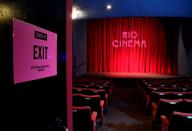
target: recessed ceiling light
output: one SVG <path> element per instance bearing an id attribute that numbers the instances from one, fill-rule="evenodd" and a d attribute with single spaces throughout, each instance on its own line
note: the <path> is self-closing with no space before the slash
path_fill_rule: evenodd
<path id="1" fill-rule="evenodd" d="M 106 8 L 107 10 L 111 10 L 112 7 L 111 4 L 107 4 Z"/>

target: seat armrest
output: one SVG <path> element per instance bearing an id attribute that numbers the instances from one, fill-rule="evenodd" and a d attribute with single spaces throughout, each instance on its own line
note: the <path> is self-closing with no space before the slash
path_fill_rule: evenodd
<path id="1" fill-rule="evenodd" d="M 109 94 L 107 92 L 105 95 L 105 109 L 109 108 L 108 107 L 109 102 L 108 104 L 109 97 Z"/>
<path id="2" fill-rule="evenodd" d="M 100 107 L 103 108 L 104 106 L 104 100 L 100 100 Z"/>
<path id="3" fill-rule="evenodd" d="M 91 115 L 91 120 L 94 122 L 96 122 L 97 114 L 97 112 L 93 111 Z"/>
<path id="4" fill-rule="evenodd" d="M 152 121 L 156 120 L 155 119 L 158 106 L 157 105 L 154 101 L 152 104 Z"/>
<path id="5" fill-rule="evenodd" d="M 96 131 L 96 124 L 97 112 L 93 111 L 91 115 L 91 119 L 93 123 L 93 126 L 92 129 L 93 127 L 92 131 Z"/>
<path id="6" fill-rule="evenodd" d="M 103 117 L 104 107 L 104 100 L 100 100 L 101 113 L 101 117 Z"/>
<path id="7" fill-rule="evenodd" d="M 161 119 L 162 127 L 162 131 L 168 131 L 168 129 L 169 121 L 165 115 L 161 115 Z"/>
<path id="8" fill-rule="evenodd" d="M 112 89 L 113 88 L 109 89 L 109 94 L 111 97 L 112 93 Z"/>
<path id="9" fill-rule="evenodd" d="M 148 110 L 150 105 L 149 106 L 150 102 L 150 96 L 147 94 L 145 94 L 146 103 L 145 108 L 146 106 L 146 110 Z"/>
<path id="10" fill-rule="evenodd" d="M 107 99 L 108 99 L 109 96 L 107 92 L 105 95 L 106 100 Z"/>

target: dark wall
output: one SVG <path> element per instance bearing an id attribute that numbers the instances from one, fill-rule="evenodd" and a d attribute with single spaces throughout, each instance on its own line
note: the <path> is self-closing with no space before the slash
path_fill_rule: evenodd
<path id="1" fill-rule="evenodd" d="M 0 3 L 0 102 L 1 108 L 0 112 L 1 120 L 0 128 L 6 128 L 3 130 L 10 128 L 19 129 L 32 130 L 40 128 L 46 128 L 50 123 L 53 124 L 58 116 L 63 120 L 63 125 L 66 125 L 66 77 L 65 73 L 66 59 L 66 37 L 65 39 L 66 33 L 66 0 L 55 0 L 57 1 L 49 0 L 1 0 Z M 13 48 L 12 29 L 13 23 L 12 21 L 13 17 L 41 27 L 51 31 L 57 33 L 58 37 L 58 59 L 58 75 L 51 77 L 32 81 L 14 85 L 13 82 Z"/>
<path id="2" fill-rule="evenodd" d="M 179 31 L 181 23 L 181 18 L 177 17 L 164 17 L 160 18 L 160 19 L 162 23 L 163 25 L 164 23 L 166 38 L 166 45 L 167 43 L 166 53 L 169 58 L 170 62 L 171 63 L 170 68 L 178 71 L 178 64 L 177 66 L 178 60 L 178 49 L 179 35 Z"/>
<path id="3" fill-rule="evenodd" d="M 179 47 L 178 51 L 179 51 L 178 61 L 179 69 L 179 73 L 183 75 L 192 75 L 192 67 L 191 69 L 192 65 L 192 18 L 183 18 L 181 22 L 179 37 Z"/>
<path id="4" fill-rule="evenodd" d="M 74 20 L 73 23 L 73 76 L 78 76 L 83 74 L 86 73 L 86 52 L 87 48 L 86 50 L 87 40 L 87 20 Z"/>

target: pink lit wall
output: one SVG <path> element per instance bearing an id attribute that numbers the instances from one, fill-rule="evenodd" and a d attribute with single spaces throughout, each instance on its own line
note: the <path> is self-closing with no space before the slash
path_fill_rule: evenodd
<path id="1" fill-rule="evenodd" d="M 14 66 L 13 64 L 14 74 L 14 84 L 38 79 L 52 76 L 57 75 L 57 34 L 44 29 L 40 28 L 36 26 L 17 19 L 14 19 L 13 24 L 13 60 Z"/>

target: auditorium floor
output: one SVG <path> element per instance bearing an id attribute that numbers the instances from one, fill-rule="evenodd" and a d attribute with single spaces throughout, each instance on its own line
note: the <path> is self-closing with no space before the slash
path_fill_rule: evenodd
<path id="1" fill-rule="evenodd" d="M 136 87 L 136 83 L 134 82 L 130 82 L 130 79 L 125 85 L 126 81 L 124 80 L 122 81 L 115 82 L 115 87 L 113 91 L 113 97 L 111 103 L 110 108 L 104 118 L 104 122 L 102 126 L 100 127 L 98 127 L 97 131 L 160 131 L 160 129 L 152 129 L 151 124 L 151 120 L 150 116 L 145 115 L 144 106 L 144 105 L 141 101 L 141 99 L 138 94 L 138 91 Z"/>

